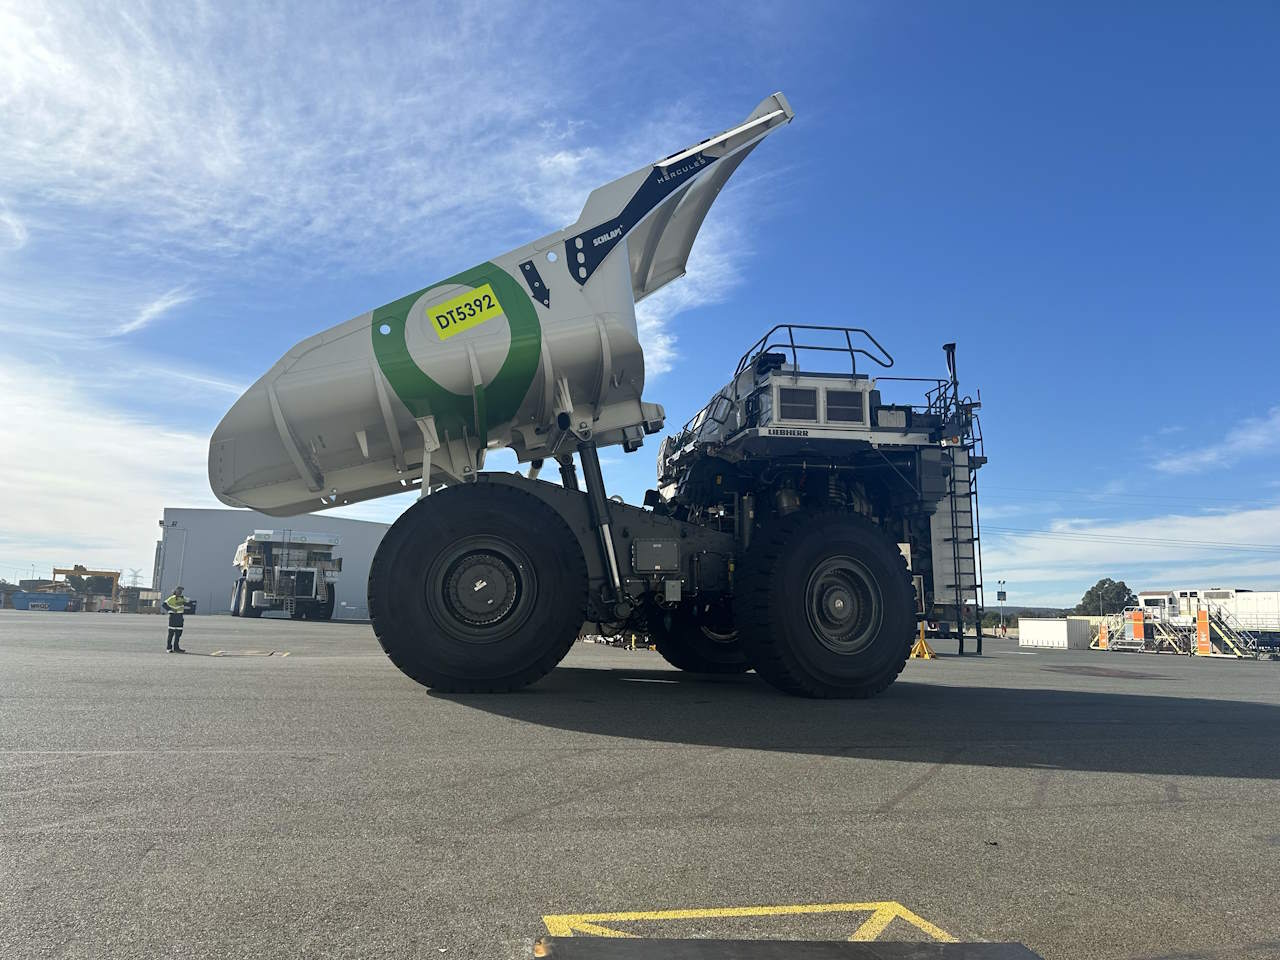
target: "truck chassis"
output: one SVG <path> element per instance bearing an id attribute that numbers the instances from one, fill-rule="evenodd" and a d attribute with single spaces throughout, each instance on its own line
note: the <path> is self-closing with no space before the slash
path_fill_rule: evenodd
<path id="1" fill-rule="evenodd" d="M 402 671 L 428 686 L 455 692 L 511 691 L 541 677 L 565 656 L 587 621 L 606 633 L 643 629 L 670 663 L 689 671 L 730 673 L 753 669 L 781 691 L 812 697 L 868 697 L 885 689 L 902 670 L 921 618 L 967 572 L 934 555 L 938 508 L 954 490 L 958 459 L 970 479 L 982 459 L 975 449 L 976 402 L 957 393 L 953 345 L 947 345 L 952 379 L 932 381 L 922 406 L 881 403 L 880 384 L 856 370 L 859 355 L 887 367 L 893 362 L 868 333 L 854 328 L 777 326 L 743 356 L 733 380 L 660 450 L 659 485 L 640 507 L 608 499 L 594 442 L 577 442 L 582 488 L 571 454 L 560 454 L 561 486 L 536 479 L 541 463 L 535 461 L 528 476 L 491 472 L 425 496 L 397 520 L 379 547 L 369 575 L 369 610 L 381 646 Z M 798 355 L 832 348 L 796 341 L 798 332 L 836 333 L 851 364 L 848 373 L 801 370 Z M 969 592 L 980 586 L 976 567 L 967 571 Z M 953 502 L 942 525 L 952 525 L 961 512 Z M 875 349 L 854 346 L 855 335 Z"/>

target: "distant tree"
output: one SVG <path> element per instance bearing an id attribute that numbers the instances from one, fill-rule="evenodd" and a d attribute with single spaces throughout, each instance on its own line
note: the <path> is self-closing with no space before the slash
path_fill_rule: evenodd
<path id="1" fill-rule="evenodd" d="M 90 576 L 85 579 L 87 593 L 98 595 L 110 596 L 112 592 L 112 578 L 104 576 Z"/>
<path id="2" fill-rule="evenodd" d="M 1086 591 L 1074 612 L 1079 615 L 1089 616 L 1106 615 L 1122 612 L 1126 607 L 1136 603 L 1136 596 L 1123 581 L 1116 581 L 1110 578 L 1103 578 Z"/>
<path id="3" fill-rule="evenodd" d="M 87 584 L 84 577 L 77 575 L 68 575 L 66 578 L 66 584 L 75 594 L 83 594 L 87 592 Z"/>

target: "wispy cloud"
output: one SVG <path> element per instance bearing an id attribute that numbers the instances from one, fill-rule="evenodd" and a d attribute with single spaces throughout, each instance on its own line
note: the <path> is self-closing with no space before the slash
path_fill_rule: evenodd
<path id="1" fill-rule="evenodd" d="M 1173 474 L 1187 474 L 1232 464 L 1244 459 L 1280 450 L 1280 406 L 1270 409 L 1264 417 L 1250 418 L 1242 421 L 1225 434 L 1222 440 L 1199 447 L 1185 449 L 1159 458 L 1155 463 L 1156 469 Z"/>
<path id="2" fill-rule="evenodd" d="M 315 3 L 302 12 L 257 7 L 237 17 L 203 3 L 181 17 L 164 4 L 6 6 L 0 1 L 0 140 L 7 145 L 0 190 L 32 212 L 25 225 L 0 213 L 0 245 L 7 231 L 37 254 L 56 243 L 64 277 L 70 243 L 91 262 L 97 254 L 132 259 L 124 270 L 102 272 L 89 294 L 94 303 L 129 304 L 140 273 L 154 286 L 177 273 L 215 289 L 218 276 L 286 269 L 363 271 L 431 260 L 452 270 L 574 221 L 590 189 L 735 121 L 750 102 L 730 110 L 659 98 L 647 112 L 618 116 L 588 109 L 594 99 L 576 64 L 544 57 L 549 46 L 591 48 L 592 24 L 514 4 L 444 4 L 416 19 L 399 8 L 371 8 L 355 18 L 336 4 Z M 717 240 L 743 235 L 731 203 L 722 197 L 694 251 L 689 276 L 642 307 L 639 328 L 653 374 L 676 361 L 670 319 L 684 309 L 724 296 L 736 282 L 743 250 Z M 109 331 L 134 333 L 182 302 L 180 288 L 139 308 L 116 307 Z M 510 31 L 522 37 L 497 58 L 473 56 Z M 84 313 L 66 311 L 69 329 L 90 329 Z M 24 299 L 53 300 L 62 291 L 36 290 Z"/>
<path id="3" fill-rule="evenodd" d="M 670 321 L 678 315 L 693 308 L 723 301 L 742 279 L 737 266 L 748 252 L 739 238 L 736 247 L 730 243 L 730 231 L 725 229 L 722 221 L 704 224 L 689 260 L 686 276 L 663 287 L 637 305 L 636 313 L 639 336 L 645 350 L 645 367 L 647 376 L 656 376 L 671 370 L 678 360 L 677 338 Z"/>
<path id="4" fill-rule="evenodd" d="M 1280 505 L 1191 515 L 1170 514 L 1133 521 L 1100 523 L 1092 520 L 1062 519 L 1045 524 L 984 524 L 983 566 L 986 580 L 1005 579 L 1015 585 L 1020 597 L 1045 602 L 1076 602 L 1086 587 L 1105 576 L 1126 580 L 1135 589 L 1211 583 L 1235 586 L 1280 587 Z"/>
<path id="5" fill-rule="evenodd" d="M 0 252 L 17 250 L 26 245 L 28 238 L 28 231 L 25 224 L 7 205 L 0 201 Z"/>
<path id="6" fill-rule="evenodd" d="M 0 356 L 0 395 L 5 398 L 5 415 L 0 418 L 0 443 L 8 468 L 0 472 L 0 556 L 10 563 L 43 567 L 79 562 L 150 569 L 159 510 L 165 505 L 216 505 L 206 482 L 207 438 L 203 435 L 111 411 L 85 401 L 96 390 L 91 373 L 83 377 L 65 369 L 52 378 L 47 370 Z"/>
<path id="7" fill-rule="evenodd" d="M 174 308 L 192 300 L 195 296 L 188 289 L 180 287 L 171 290 L 144 305 L 137 313 L 135 317 L 117 327 L 115 331 L 115 335 L 125 335 L 142 329 Z"/>
<path id="8" fill-rule="evenodd" d="M 566 82 L 573 68 L 543 57 L 544 41 L 568 42 L 573 23 L 517 5 L 445 4 L 430 17 L 408 18 L 401 9 L 374 7 L 355 18 L 320 3 L 295 17 L 255 7 L 251 23 L 201 5 L 188 23 L 163 5 L 127 5 L 119 16 L 93 5 L 69 4 L 0 12 L 0 132 L 9 148 L 3 178 L 10 189 L 63 209 L 88 207 L 125 215 L 104 225 L 115 241 L 153 246 L 157 235 L 176 247 L 172 255 L 299 250 L 325 253 L 327 262 L 375 262 L 410 251 L 438 253 L 469 246 L 473 236 L 485 245 L 529 216 L 557 228 L 571 221 L 602 170 L 614 177 L 706 133 L 688 107 L 666 105 L 623 130 L 608 133 L 573 119 L 585 102 L 565 103 L 581 85 Z M 503 46 L 503 57 L 474 57 L 507 27 L 519 31 L 522 43 Z M 627 155 L 647 141 L 645 155 Z"/>

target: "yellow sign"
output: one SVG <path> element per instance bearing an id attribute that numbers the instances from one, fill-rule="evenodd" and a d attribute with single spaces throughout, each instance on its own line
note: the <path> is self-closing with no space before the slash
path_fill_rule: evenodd
<path id="1" fill-rule="evenodd" d="M 427 314 L 433 328 L 442 341 L 503 314 L 503 309 L 490 284 L 484 283 L 478 287 L 428 308 Z"/>
<path id="2" fill-rule="evenodd" d="M 724 918 L 792 916 L 810 914 L 852 913 L 870 913 L 868 917 L 862 918 L 848 939 L 852 941 L 870 941 L 878 939 L 895 919 L 900 919 L 938 942 L 957 942 L 955 937 L 894 901 L 684 909 L 567 915 L 549 915 L 542 917 L 548 933 L 553 936 L 567 937 L 582 934 L 594 936 L 635 938 L 640 935 L 603 925 L 645 921 L 673 921 Z"/>

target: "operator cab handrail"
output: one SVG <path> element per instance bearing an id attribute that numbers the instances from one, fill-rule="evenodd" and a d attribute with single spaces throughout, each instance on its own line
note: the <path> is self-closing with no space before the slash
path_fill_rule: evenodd
<path id="1" fill-rule="evenodd" d="M 851 374 L 856 374 L 856 355 L 862 354 L 886 370 L 894 365 L 894 358 L 866 329 L 836 326 L 786 323 L 775 325 L 742 356 L 735 371 L 735 378 L 745 371 L 756 358 L 774 349 L 791 352 L 793 369 L 799 370 L 798 355 L 799 351 L 813 351 L 843 353 L 849 356 L 851 364 Z M 796 342 L 796 331 L 824 331 L 844 334 L 845 346 L 837 346 Z M 852 343 L 854 333 L 863 336 L 879 351 L 880 356 Z M 770 338 L 780 331 L 786 331 L 786 341 L 770 342 Z"/>
<path id="2" fill-rule="evenodd" d="M 677 446 L 683 446 L 690 438 L 690 433 L 700 437 L 709 424 L 723 428 L 733 407 L 733 401 L 722 392 L 717 394 L 683 425 L 680 431 L 675 435 Z"/>

